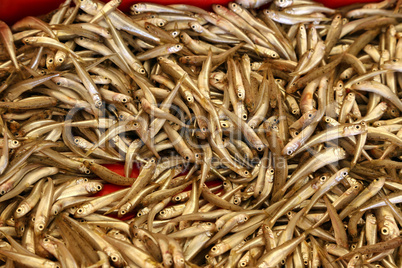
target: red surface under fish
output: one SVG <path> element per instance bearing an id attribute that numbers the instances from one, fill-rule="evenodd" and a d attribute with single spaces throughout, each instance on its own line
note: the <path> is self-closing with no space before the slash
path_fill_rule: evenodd
<path id="1" fill-rule="evenodd" d="M 65 0 L 0 0 L 0 20 L 2 20 L 9 24 L 11 24 L 28 15 L 35 16 L 45 14 L 57 8 Z M 191 4 L 206 9 L 210 9 L 211 4 L 222 4 L 224 5 L 234 0 L 202 0 L 204 1 L 196 0 L 159 0 L 145 1 L 123 0 L 121 6 L 120 4 L 119 9 L 125 12 L 128 12 L 131 5 L 137 2 L 150 2 L 168 5 L 169 4 Z M 378 0 L 335 0 L 316 0 L 331 8 L 336 8 L 355 3 L 370 2 L 378 2 Z M 105 184 L 103 190 L 96 194 L 99 195 L 104 195 L 123 188 L 124 187 L 109 184 Z M 124 166 L 121 164 L 104 165 L 111 170 L 121 175 L 124 175 Z M 138 169 L 134 169 L 130 177 L 137 177 L 138 173 Z"/>
<path id="2" fill-rule="evenodd" d="M 10 24 L 11 24 L 24 17 L 29 15 L 34 16 L 45 14 L 57 8 L 65 0 L 0 0 L 0 19 Z M 155 0 L 149 1 L 123 0 L 121 6 L 120 4 L 119 9 L 125 12 L 128 12 L 131 5 L 137 2 L 150 2 L 168 5 L 169 4 L 191 4 L 206 9 L 210 9 L 211 4 L 226 4 L 234 0 Z M 316 0 L 331 8 L 336 8 L 355 3 L 374 2 L 380 2 L 377 0 Z"/>

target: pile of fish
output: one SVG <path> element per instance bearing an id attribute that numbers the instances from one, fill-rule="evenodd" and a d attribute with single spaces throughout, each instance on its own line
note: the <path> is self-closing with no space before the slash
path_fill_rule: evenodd
<path id="1" fill-rule="evenodd" d="M 67 0 L 57 10 L 41 17 L 27 17 L 10 26 L 0 21 L 0 133 L 0 261 L 4 267 L 281 267 L 400 267 L 402 263 L 402 213 L 399 205 L 402 201 L 402 15 L 396 0 L 350 6 L 335 10 L 307 0 L 275 0 L 265 9 L 259 7 L 263 1 L 242 0 L 225 6 L 214 4 L 211 12 L 185 4 L 165 6 L 148 3 L 137 3 L 131 6 L 131 14 L 126 14 L 117 9 L 121 1 Z M 107 184 L 122 186 L 112 193 L 96 195 Z M 118 174 L 104 166 L 117 163 L 124 165 L 124 174 Z M 139 176 L 131 176 L 138 168 Z"/>

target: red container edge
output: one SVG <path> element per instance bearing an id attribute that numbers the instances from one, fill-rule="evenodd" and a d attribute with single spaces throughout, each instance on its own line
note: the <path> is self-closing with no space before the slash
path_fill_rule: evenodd
<path id="1" fill-rule="evenodd" d="M 12 24 L 18 20 L 28 15 L 37 16 L 45 14 L 59 7 L 60 4 L 64 2 L 64 0 L 0 0 L 0 20 L 2 20 L 9 24 Z M 209 9 L 212 4 L 220 4 L 225 5 L 228 3 L 234 1 L 226 0 L 205 0 L 203 1 L 197 0 L 146 0 L 142 1 L 128 0 L 123 0 L 119 8 L 124 12 L 128 12 L 131 5 L 138 2 L 152 2 L 166 5 L 171 4 L 189 4 L 200 7 L 200 8 Z M 378 0 L 318 0 L 316 1 L 332 8 L 338 8 L 347 5 L 357 3 L 378 2 Z M 107 0 L 103 2 L 108 2 Z"/>

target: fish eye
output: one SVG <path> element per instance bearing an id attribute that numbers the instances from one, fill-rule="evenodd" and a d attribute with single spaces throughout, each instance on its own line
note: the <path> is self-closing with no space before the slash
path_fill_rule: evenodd
<path id="1" fill-rule="evenodd" d="M 354 127 L 357 129 L 360 129 L 360 126 L 358 125 Z"/>
<path id="2" fill-rule="evenodd" d="M 117 262 L 119 258 L 116 256 L 112 256 L 111 259 L 113 262 Z"/>
<path id="3" fill-rule="evenodd" d="M 97 186 L 97 188 L 99 191 L 103 188 L 101 186 Z"/>
<path id="4" fill-rule="evenodd" d="M 49 59 L 49 62 L 52 63 L 53 61 L 53 59 Z"/>
<path id="5" fill-rule="evenodd" d="M 326 180 L 326 176 L 321 176 L 320 179 L 321 181 L 325 181 Z"/>
<path id="6" fill-rule="evenodd" d="M 292 150 L 288 150 L 287 153 L 289 155 L 290 155 L 294 152 Z"/>
<path id="7" fill-rule="evenodd" d="M 19 207 L 16 211 L 18 212 L 16 213 L 21 213 L 22 211 L 21 207 L 20 209 Z"/>
<path id="8" fill-rule="evenodd" d="M 161 22 L 160 21 L 159 26 L 163 26 L 164 24 L 165 23 Z"/>
<path id="9" fill-rule="evenodd" d="M 221 5 L 216 5 L 217 8 L 221 8 Z"/>
<path id="10" fill-rule="evenodd" d="M 57 82 L 56 84 L 60 86 L 61 84 L 61 82 Z"/>
<path id="11" fill-rule="evenodd" d="M 64 60 L 61 58 L 59 58 L 59 62 L 62 62 Z"/>
<path id="12" fill-rule="evenodd" d="M 397 62 L 398 60 L 397 59 L 393 59 L 392 62 Z"/>
<path id="13" fill-rule="evenodd" d="M 348 175 L 348 172 L 343 172 L 343 175 L 344 177 Z"/>

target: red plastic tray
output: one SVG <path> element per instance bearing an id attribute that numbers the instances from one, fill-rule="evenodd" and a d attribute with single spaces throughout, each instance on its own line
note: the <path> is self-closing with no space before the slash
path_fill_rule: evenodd
<path id="1" fill-rule="evenodd" d="M 35 16 L 47 13 L 57 8 L 60 4 L 64 2 L 63 0 L 0 0 L 0 19 L 10 24 L 16 22 L 17 20 L 29 15 Z M 153 2 L 167 5 L 170 4 L 177 4 L 182 3 L 194 5 L 208 10 L 212 4 L 226 4 L 234 0 L 225 0 L 157 0 L 147 1 L 123 0 L 119 8 L 120 9 L 125 12 L 129 11 L 129 7 L 136 2 Z M 355 3 L 370 2 L 378 2 L 378 0 L 316 0 L 331 8 L 336 8 Z"/>
<path id="2" fill-rule="evenodd" d="M 65 0 L 0 0 L 0 19 L 11 25 L 12 24 L 22 18 L 29 15 L 34 16 L 45 14 L 57 8 Z M 234 0 L 157 0 L 147 1 L 123 0 L 121 6 L 120 4 L 119 9 L 125 12 L 128 12 L 131 5 L 137 2 L 151 2 L 168 5 L 169 4 L 190 4 L 209 10 L 212 3 L 213 4 L 220 4 L 225 5 Z M 316 0 L 331 8 L 336 8 L 355 3 L 378 2 L 378 0 Z M 105 185 L 103 190 L 97 195 L 104 195 L 122 188 L 114 185 Z M 124 176 L 124 169 L 123 165 L 115 164 L 105 165 L 110 169 Z M 134 170 L 130 177 L 136 177 L 138 174 L 138 170 Z"/>

